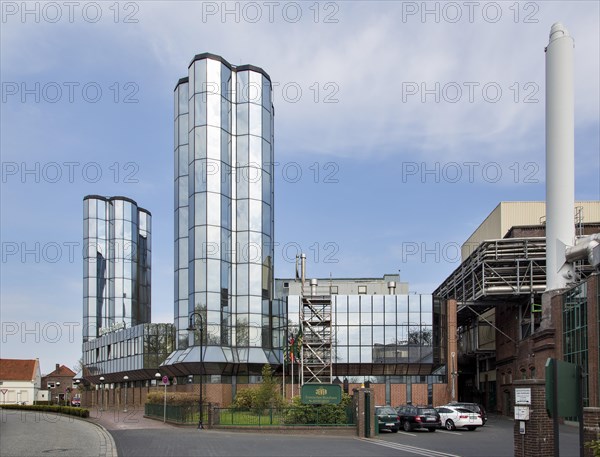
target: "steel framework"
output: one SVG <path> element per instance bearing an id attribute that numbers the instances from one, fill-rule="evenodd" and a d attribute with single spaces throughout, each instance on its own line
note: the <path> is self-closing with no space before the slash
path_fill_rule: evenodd
<path id="1" fill-rule="evenodd" d="M 504 298 L 511 296 L 544 292 L 546 285 L 546 274 L 545 265 L 546 247 L 545 238 L 519 238 L 485 241 L 435 290 L 434 296 L 456 299 L 459 304 L 472 304 L 483 299 Z"/>
<path id="2" fill-rule="evenodd" d="M 310 383 L 332 383 L 332 377 L 332 302 L 330 293 L 317 292 L 314 288 L 309 295 L 302 294 L 301 318 L 302 334 L 301 357 L 301 384 Z M 320 295 L 312 295 L 313 291 Z"/>

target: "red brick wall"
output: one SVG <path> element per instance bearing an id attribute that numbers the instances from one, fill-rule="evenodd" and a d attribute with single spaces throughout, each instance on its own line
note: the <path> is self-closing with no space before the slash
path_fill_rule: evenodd
<path id="1" fill-rule="evenodd" d="M 588 305 L 587 309 L 588 323 L 588 359 L 589 367 L 588 371 L 589 375 L 588 381 L 589 387 L 589 407 L 600 407 L 600 370 L 598 366 L 599 361 L 600 333 L 598 314 L 598 291 L 600 279 L 600 275 L 596 275 L 589 278 L 588 283 Z"/>
<path id="2" fill-rule="evenodd" d="M 397 406 L 406 404 L 406 384 L 391 384 L 391 406 Z"/>
<path id="3" fill-rule="evenodd" d="M 447 384 L 433 384 L 433 406 L 437 406 L 441 405 L 446 404 L 450 401 L 450 397 L 448 394 Z"/>
<path id="4" fill-rule="evenodd" d="M 588 408 L 584 408 L 584 443 L 594 440 L 600 440 L 600 408 L 594 407 L 590 407 Z M 584 457 L 594 457 L 592 449 L 586 447 L 584 453 Z"/>
<path id="5" fill-rule="evenodd" d="M 515 421 L 513 430 L 514 436 L 514 457 L 554 457 L 554 445 L 553 424 L 552 419 L 548 417 L 545 408 L 545 382 L 541 380 L 519 380 L 514 383 L 517 388 L 531 388 L 530 420 L 525 421 L 525 435 L 521 434 L 519 430 L 520 421 Z M 514 405 L 514 393 L 511 401 Z"/>

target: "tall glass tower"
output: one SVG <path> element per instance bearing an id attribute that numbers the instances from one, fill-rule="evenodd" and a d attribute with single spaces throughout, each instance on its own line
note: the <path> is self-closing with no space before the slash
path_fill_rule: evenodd
<path id="1" fill-rule="evenodd" d="M 83 319 L 83 343 L 119 328 L 127 328 L 151 321 L 151 212 L 137 206 L 136 202 L 128 198 L 119 196 L 107 198 L 95 195 L 88 195 L 83 200 L 84 212 L 84 245 L 83 274 L 84 278 Z"/>
<path id="2" fill-rule="evenodd" d="M 207 53 L 194 56 L 188 70 L 188 76 L 179 80 L 174 93 L 175 109 L 174 187 L 175 193 L 175 285 L 174 310 L 178 349 L 165 364 L 184 364 L 178 368 L 189 373 L 191 368 L 187 363 L 198 363 L 199 331 L 188 331 L 189 315 L 195 311 L 202 314 L 204 325 L 203 339 L 205 371 L 214 374 L 244 371 L 243 364 L 259 366 L 265 363 L 278 363 L 272 349 L 279 344 L 273 328 L 279 328 L 279 313 L 273 310 L 273 232 L 274 228 L 273 207 L 273 126 L 274 110 L 271 99 L 272 89 L 270 76 L 260 68 L 251 65 L 233 66 L 221 57 Z"/>

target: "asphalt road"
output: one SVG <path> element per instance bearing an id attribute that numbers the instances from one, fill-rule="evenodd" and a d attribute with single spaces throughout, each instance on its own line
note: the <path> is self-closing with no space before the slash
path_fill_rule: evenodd
<path id="1" fill-rule="evenodd" d="M 409 451 L 379 440 L 362 440 L 352 437 L 326 436 L 310 436 L 275 434 L 233 432 L 225 432 L 210 430 L 185 429 L 145 431 L 147 430 L 112 431 L 120 457 L 147 456 L 183 456 L 280 457 L 301 457 L 384 457 L 415 456 L 415 450 Z M 450 457 L 445 453 L 431 453 L 417 450 L 417 455 L 444 457 Z"/>
<path id="2" fill-rule="evenodd" d="M 43 456 L 52 457 L 56 456 L 73 457 L 116 457 L 116 450 L 112 436 L 103 428 L 98 425 L 85 420 L 53 413 L 48 413 L 0 409 L 0 456 L 5 457 Z"/>
<path id="3" fill-rule="evenodd" d="M 463 457 L 514 457 L 513 421 L 505 417 L 491 414 L 485 426 L 472 431 L 461 429 L 454 431 L 448 431 L 444 429 L 439 429 L 434 433 L 418 430 L 408 433 L 401 431 L 397 433 L 383 432 L 377 436 L 378 440 L 383 440 L 391 444 L 420 447 L 435 451 L 453 454 Z M 561 425 L 559 443 L 561 457 L 579 457 L 579 439 L 577 427 Z M 523 439 L 527 439 L 527 435 L 523 435 Z"/>
<path id="4" fill-rule="evenodd" d="M 115 457 L 115 448 L 119 457 L 155 456 L 160 457 L 200 456 L 213 457 L 265 457 L 276 456 L 295 457 L 388 457 L 416 456 L 435 457 L 513 457 L 513 420 L 491 415 L 487 425 L 472 432 L 461 430 L 451 432 L 441 429 L 432 434 L 426 431 L 383 433 L 367 440 L 343 436 L 331 436 L 293 435 L 277 433 L 252 433 L 211 430 L 198 430 L 194 427 L 178 427 L 144 418 L 139 411 L 125 414 L 114 411 L 93 414 L 89 421 L 58 415 L 42 415 L 32 412 L 0 410 L 0 453 L 1 457 L 34 456 L 51 456 Z M 560 447 L 560 457 L 578 457 L 578 431 L 576 427 L 561 426 Z"/>

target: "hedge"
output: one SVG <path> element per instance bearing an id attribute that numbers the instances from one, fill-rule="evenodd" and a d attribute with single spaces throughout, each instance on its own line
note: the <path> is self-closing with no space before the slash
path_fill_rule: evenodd
<path id="1" fill-rule="evenodd" d="M 3 409 L 26 410 L 33 411 L 37 411 L 58 413 L 85 418 L 89 417 L 89 410 L 84 408 L 64 406 L 52 405 L 28 405 L 6 404 L 0 406 Z"/>
<path id="2" fill-rule="evenodd" d="M 199 395 L 197 394 L 181 392 L 168 392 L 166 395 L 168 405 L 193 405 L 198 403 L 199 399 Z M 164 402 L 164 392 L 150 392 L 147 397 L 146 403 L 151 404 L 157 404 L 162 405 Z"/>

